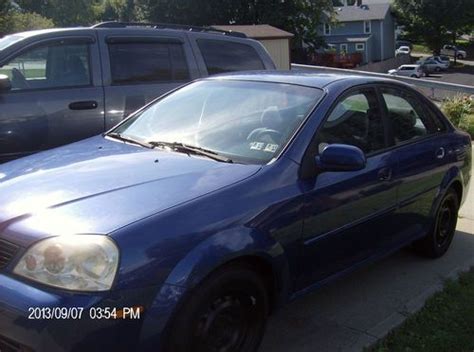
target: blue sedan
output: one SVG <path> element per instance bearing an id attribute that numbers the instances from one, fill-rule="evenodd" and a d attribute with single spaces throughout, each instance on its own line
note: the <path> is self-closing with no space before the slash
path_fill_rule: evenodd
<path id="1" fill-rule="evenodd" d="M 455 129 L 434 104 L 409 86 L 389 80 L 363 77 L 277 73 L 243 73 L 198 80 L 164 96 L 138 111 L 106 134 L 15 161 L 0 166 L 0 351 L 171 351 L 175 352 L 256 351 L 263 335 L 267 316 L 279 306 L 357 268 L 408 245 L 421 255 L 436 259 L 447 252 L 455 232 L 458 209 L 465 198 L 471 175 L 471 141 L 468 135 Z"/>

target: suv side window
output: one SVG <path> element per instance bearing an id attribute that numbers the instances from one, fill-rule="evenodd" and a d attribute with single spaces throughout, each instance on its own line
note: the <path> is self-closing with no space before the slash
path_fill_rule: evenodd
<path id="1" fill-rule="evenodd" d="M 391 124 L 396 144 L 402 143 L 406 141 L 422 137 L 429 134 L 443 130 L 444 126 L 439 122 L 428 107 L 414 95 L 401 89 L 383 88 L 381 90 Z"/>
<path id="2" fill-rule="evenodd" d="M 209 76 L 210 75 L 227 72 L 250 70 L 264 70 L 265 67 L 256 50 L 251 46 L 244 44 L 227 41 L 206 39 L 198 39 L 197 43 L 206 65 Z"/>
<path id="3" fill-rule="evenodd" d="M 386 145 L 384 128 L 382 116 L 375 91 L 372 89 L 361 89 L 350 94 L 337 103 L 336 107 L 332 111 L 319 132 L 317 138 L 318 149 L 319 153 L 329 144 L 337 143 L 353 145 L 358 147 L 367 154 L 375 152 L 384 149 Z"/>
<path id="4" fill-rule="evenodd" d="M 11 79 L 12 91 L 74 87 L 81 87 L 91 85 L 90 61 L 89 56 L 89 44 L 65 44 L 53 43 L 48 45 L 39 46 L 23 52 L 11 60 L 6 64 L 0 68 L 0 74 L 6 74 Z"/>
<path id="5" fill-rule="evenodd" d="M 110 42 L 108 45 L 109 49 L 110 63 L 112 79 L 112 84 L 118 85 L 165 82 L 185 81 L 189 79 L 189 72 L 183 47 L 181 43 L 155 42 Z"/>

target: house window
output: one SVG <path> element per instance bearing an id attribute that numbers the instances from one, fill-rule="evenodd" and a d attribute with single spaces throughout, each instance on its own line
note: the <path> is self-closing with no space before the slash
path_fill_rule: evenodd
<path id="1" fill-rule="evenodd" d="M 356 43 L 356 50 L 359 51 L 364 51 L 365 49 L 365 44 L 363 43 Z"/>
<path id="2" fill-rule="evenodd" d="M 325 23 L 324 26 L 324 35 L 330 35 L 331 33 L 331 25 L 329 23 Z"/>
<path id="3" fill-rule="evenodd" d="M 340 52 L 343 53 L 348 53 L 348 44 L 346 43 L 342 44 L 340 44 Z"/>
<path id="4" fill-rule="evenodd" d="M 367 34 L 371 33 L 371 21 L 364 21 L 364 33 Z"/>

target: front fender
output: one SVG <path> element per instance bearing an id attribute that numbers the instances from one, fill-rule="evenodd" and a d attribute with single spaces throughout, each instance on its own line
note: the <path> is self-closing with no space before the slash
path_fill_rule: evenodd
<path id="1" fill-rule="evenodd" d="M 289 269 L 284 249 L 279 243 L 269 236 L 265 236 L 256 229 L 244 228 L 238 228 L 224 231 L 211 236 L 192 249 L 174 268 L 169 275 L 153 301 L 143 324 L 140 340 L 140 348 L 146 351 L 159 351 L 166 333 L 166 329 L 175 311 L 191 291 L 195 287 L 213 271 L 217 268 L 235 259 L 251 256 L 264 260 L 272 267 L 278 291 L 277 304 L 282 302 L 288 297 Z"/>
<path id="2" fill-rule="evenodd" d="M 283 247 L 276 241 L 272 237 L 264 235 L 256 229 L 246 228 L 239 228 L 224 231 L 211 236 L 197 246 L 192 250 L 177 264 L 168 277 L 166 281 L 167 284 L 189 288 L 193 288 L 214 270 L 228 262 L 240 258 L 250 256 L 257 257 L 266 261 L 273 269 L 274 275 L 278 283 L 288 282 L 289 274 L 288 264 Z"/>

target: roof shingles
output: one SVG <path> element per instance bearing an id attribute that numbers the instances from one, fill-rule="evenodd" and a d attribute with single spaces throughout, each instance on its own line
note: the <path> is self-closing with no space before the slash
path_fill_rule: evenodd
<path id="1" fill-rule="evenodd" d="M 386 3 L 387 4 L 375 4 L 365 5 L 368 7 L 366 9 L 356 6 L 344 6 L 335 8 L 336 12 L 336 19 L 340 22 L 349 22 L 369 20 L 380 20 L 384 19 L 390 9 L 390 4 Z"/>

